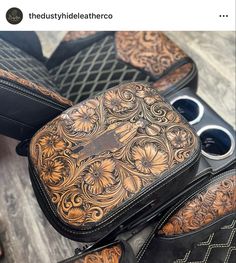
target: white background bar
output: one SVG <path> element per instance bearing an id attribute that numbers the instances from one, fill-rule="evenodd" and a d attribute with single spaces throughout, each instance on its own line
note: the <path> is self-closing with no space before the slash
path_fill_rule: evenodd
<path id="1" fill-rule="evenodd" d="M 140 0 L 55 0 L 1 0 L 0 15 L 0 30 L 224 30 L 235 30 L 235 0 Z M 113 15 L 113 19 L 109 20 L 98 20 L 80 19 L 74 20 L 70 19 L 66 20 L 38 20 L 29 20 L 29 13 L 34 13 L 38 14 L 42 13 L 53 14 L 62 12 L 67 13 L 108 13 Z M 6 11 L 12 7 L 17 7 L 21 9 L 25 17 L 19 25 L 10 25 L 6 20 Z"/>

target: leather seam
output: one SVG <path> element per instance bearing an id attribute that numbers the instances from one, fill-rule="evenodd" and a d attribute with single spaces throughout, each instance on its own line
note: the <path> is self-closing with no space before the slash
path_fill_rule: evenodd
<path id="1" fill-rule="evenodd" d="M 18 124 L 22 124 L 20 125 L 27 127 L 31 129 L 35 129 L 35 128 L 23 122 L 20 122 L 16 120 L 9 117 L 5 116 L 1 114 L 0 113 L 0 118 L 3 118 L 14 122 Z"/>
<path id="2" fill-rule="evenodd" d="M 49 101 L 47 102 L 44 101 L 39 98 L 36 98 L 33 93 L 28 94 L 22 89 L 18 90 L 20 91 L 14 90 L 12 89 L 7 87 L 3 87 L 1 84 L 0 87 L 1 88 L 11 92 L 21 96 L 23 96 L 30 99 L 38 102 L 43 105 L 48 106 L 51 108 L 55 109 L 54 110 L 60 111 L 64 110 L 61 108 L 61 109 L 56 107 L 51 104 L 50 103 Z M 33 96 L 30 96 L 31 95 Z"/>

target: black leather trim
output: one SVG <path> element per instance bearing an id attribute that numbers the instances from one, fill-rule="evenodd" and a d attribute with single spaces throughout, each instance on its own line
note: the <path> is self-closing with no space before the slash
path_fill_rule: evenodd
<path id="1" fill-rule="evenodd" d="M 0 107 L 0 114 L 1 118 L 0 133 L 19 140 L 24 140 L 32 137 L 34 133 L 46 123 L 58 115 L 68 107 L 60 105 L 42 96 L 38 95 L 36 93 L 30 92 L 22 87 L 18 90 L 18 86 L 4 80 L 0 80 L 0 96 L 1 100 Z"/>
<path id="2" fill-rule="evenodd" d="M 166 97 L 170 96 L 174 94 L 175 94 L 182 89 L 188 87 L 193 91 L 191 92 L 195 93 L 197 92 L 198 84 L 198 71 L 197 66 L 193 60 L 192 62 L 192 69 L 190 73 L 183 79 L 179 81 L 174 85 L 163 92 L 160 93 Z"/>

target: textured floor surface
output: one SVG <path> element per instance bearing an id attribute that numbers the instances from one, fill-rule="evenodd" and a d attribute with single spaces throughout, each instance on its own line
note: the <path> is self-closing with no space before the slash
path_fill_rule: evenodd
<path id="1" fill-rule="evenodd" d="M 20 157 L 15 154 L 15 148 L 17 141 L 0 135 L 0 237 L 3 241 L 5 249 L 6 255 L 4 263 L 47 263 L 56 262 L 72 255 L 77 244 L 64 238 L 60 235 L 52 228 L 43 215 L 35 199 L 29 179 L 27 168 L 27 162 L 26 158 Z M 227 121 L 235 127 L 235 32 L 168 32 L 167 34 L 196 61 L 199 71 L 199 89 L 198 94 L 206 101 Z M 61 32 L 53 33 L 40 32 L 39 35 L 44 47 L 44 54 L 49 56 L 65 33 Z"/>

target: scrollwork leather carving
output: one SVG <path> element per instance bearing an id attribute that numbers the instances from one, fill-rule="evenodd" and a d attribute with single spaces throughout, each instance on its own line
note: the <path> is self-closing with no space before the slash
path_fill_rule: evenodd
<path id="1" fill-rule="evenodd" d="M 7 71 L 0 69 L 0 78 L 3 78 L 8 80 L 13 81 L 20 84 L 21 85 L 25 86 L 27 88 L 32 89 L 44 95 L 49 97 L 55 101 L 56 101 L 62 104 L 72 106 L 73 104 L 71 101 L 61 96 L 61 95 L 54 91 L 42 86 L 32 82 L 26 79 L 24 79 L 8 71 Z"/>
<path id="2" fill-rule="evenodd" d="M 183 65 L 164 76 L 152 84 L 152 86 L 158 90 L 160 92 L 166 91 L 166 90 L 175 85 L 180 81 L 186 78 L 191 71 L 193 66 L 191 63 L 189 63 L 184 65 Z"/>
<path id="3" fill-rule="evenodd" d="M 150 73 L 152 76 L 157 77 L 161 76 L 166 70 L 175 64 L 182 59 L 188 56 L 173 42 L 164 34 L 162 32 L 142 31 L 136 31 L 126 32 L 121 32 L 117 32 L 115 36 L 115 41 L 117 53 L 118 58 L 125 62 L 130 64 L 137 68 L 144 70 Z"/>
<path id="4" fill-rule="evenodd" d="M 122 252 L 121 247 L 118 245 L 108 248 L 105 248 L 99 251 L 93 252 L 84 256 L 81 258 L 73 262 L 76 263 L 119 263 L 120 261 L 121 256 Z"/>
<path id="5" fill-rule="evenodd" d="M 220 181 L 215 183 L 206 189 L 205 189 L 190 200 L 175 214 L 174 214 L 162 228 L 159 232 L 159 234 L 163 234 L 167 236 L 183 234 L 192 231 L 199 229 L 204 226 L 223 216 L 236 211 L 236 176 L 231 176 Z"/>
<path id="6" fill-rule="evenodd" d="M 173 111 L 172 107 L 161 98 L 156 91 L 145 84 L 139 83 L 130 83 L 118 86 L 93 99 L 90 99 L 72 107 L 42 128 L 33 138 L 30 145 L 30 156 L 38 175 L 59 215 L 64 221 L 72 225 L 79 226 L 100 221 L 103 217 L 123 203 L 138 194 L 141 190 L 162 178 L 163 174 L 190 159 L 198 147 L 198 142 L 196 137 L 189 125 L 183 121 L 178 113 Z"/>
<path id="7" fill-rule="evenodd" d="M 92 35 L 96 34 L 96 31 L 70 31 L 68 32 L 67 32 L 63 39 L 63 41 L 67 42 L 68 41 L 72 41 L 85 38 Z"/>

